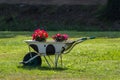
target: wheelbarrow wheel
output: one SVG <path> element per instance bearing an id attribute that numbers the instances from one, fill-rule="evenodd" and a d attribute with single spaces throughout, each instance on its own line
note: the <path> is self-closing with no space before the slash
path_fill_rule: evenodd
<path id="1" fill-rule="evenodd" d="M 26 66 L 41 66 L 42 62 L 41 57 L 39 56 L 27 63 L 24 63 L 24 62 L 29 60 L 31 58 L 37 55 L 38 54 L 34 52 L 30 52 L 26 54 L 23 59 L 23 65 Z"/>

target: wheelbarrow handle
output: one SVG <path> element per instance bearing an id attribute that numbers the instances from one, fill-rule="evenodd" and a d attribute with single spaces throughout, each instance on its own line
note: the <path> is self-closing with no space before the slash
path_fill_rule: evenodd
<path id="1" fill-rule="evenodd" d="M 84 37 L 79 39 L 74 42 L 77 42 L 84 41 L 90 39 L 95 39 L 95 37 L 93 36 L 89 37 Z"/>
<path id="2" fill-rule="evenodd" d="M 90 37 L 88 38 L 90 39 L 95 39 L 97 37 L 92 36 Z"/>
<path id="3" fill-rule="evenodd" d="M 94 39 L 96 37 L 91 36 L 93 37 L 87 37 L 81 38 L 70 43 L 66 44 L 67 45 L 69 46 L 65 49 L 65 47 L 62 52 L 62 53 L 68 53 L 72 50 L 74 46 L 86 40 L 90 39 Z M 64 51 L 65 51 L 66 52 L 64 52 Z"/>

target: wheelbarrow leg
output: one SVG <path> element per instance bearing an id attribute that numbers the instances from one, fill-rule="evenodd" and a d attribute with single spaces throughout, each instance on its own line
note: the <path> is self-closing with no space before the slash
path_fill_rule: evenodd
<path id="1" fill-rule="evenodd" d="M 58 61 L 60 54 L 55 54 L 55 68 L 57 68 L 58 62 Z"/>
<path id="2" fill-rule="evenodd" d="M 49 59 L 54 66 L 54 63 L 50 57 L 49 55 L 48 57 Z"/>
<path id="3" fill-rule="evenodd" d="M 51 66 L 46 57 L 44 56 L 45 59 L 49 67 L 51 67 Z"/>
<path id="4" fill-rule="evenodd" d="M 60 56 L 61 62 L 61 66 L 63 66 L 62 61 L 62 53 Z"/>

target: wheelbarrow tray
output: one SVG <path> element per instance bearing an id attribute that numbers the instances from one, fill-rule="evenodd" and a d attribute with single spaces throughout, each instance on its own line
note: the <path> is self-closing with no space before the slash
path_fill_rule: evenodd
<path id="1" fill-rule="evenodd" d="M 26 43 L 33 49 L 38 53 L 41 55 L 51 55 L 63 53 L 63 49 L 65 51 L 66 48 L 67 50 L 67 47 L 71 46 L 67 44 L 71 44 L 71 41 L 57 42 L 53 41 L 41 42 L 33 40 L 25 40 Z"/>

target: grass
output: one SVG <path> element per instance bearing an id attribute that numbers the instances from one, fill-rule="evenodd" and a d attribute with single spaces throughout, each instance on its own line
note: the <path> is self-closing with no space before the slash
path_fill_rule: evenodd
<path id="1" fill-rule="evenodd" d="M 97 38 L 95 39 L 86 41 L 75 46 L 71 52 L 63 55 L 63 66 L 59 65 L 57 69 L 53 68 L 49 68 L 47 64 L 45 62 L 44 58 L 42 58 L 43 62 L 42 67 L 38 66 L 39 67 L 24 67 L 20 64 L 19 63 L 23 58 L 28 51 L 28 47 L 27 44 L 22 40 L 31 39 L 31 36 L 32 32 L 15 32 L 1 31 L 0 34 L 0 80 L 120 80 L 120 36 L 120 32 L 86 32 L 66 31 L 59 31 L 60 34 L 61 33 L 66 33 L 70 36 L 70 40 L 75 40 L 79 38 L 79 37 L 90 36 L 96 36 Z M 58 32 L 55 32 L 49 31 L 49 36 L 50 36 Z M 51 39 L 50 37 L 49 38 L 48 40 L 52 40 Z"/>

